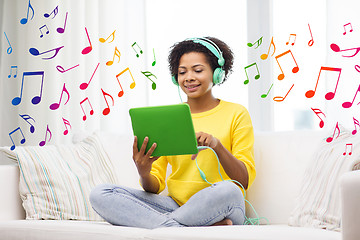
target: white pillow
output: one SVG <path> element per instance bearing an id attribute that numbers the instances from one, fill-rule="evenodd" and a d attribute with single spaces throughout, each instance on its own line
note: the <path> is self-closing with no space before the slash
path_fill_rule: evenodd
<path id="1" fill-rule="evenodd" d="M 103 183 L 116 183 L 116 177 L 113 171 L 113 166 L 106 153 L 100 141 L 98 136 L 94 134 L 75 144 L 67 145 L 25 146 L 17 146 L 15 150 L 11 151 L 8 147 L 0 149 L 5 152 L 12 158 L 16 157 L 19 165 L 20 173 L 20 178 L 19 189 L 27 219 L 44 219 L 67 220 L 85 220 L 102 221 L 102 218 L 95 213 L 91 206 L 89 199 L 89 195 L 92 189 L 97 185 Z"/>
<path id="2" fill-rule="evenodd" d="M 313 159 L 305 172 L 301 189 L 298 197 L 296 201 L 296 205 L 289 219 L 289 225 L 296 226 L 320 228 L 330 230 L 340 231 L 341 217 L 341 210 L 339 180 L 342 175 L 346 172 L 359 169 L 360 165 L 360 139 L 359 135 L 353 135 L 350 131 L 339 125 L 339 129 L 336 128 L 335 135 L 333 131 L 326 136 L 315 153 Z M 330 137 L 334 137 L 330 143 L 325 140 Z M 338 137 L 338 130 L 340 133 Z M 352 152 L 350 156 L 350 149 Z"/>

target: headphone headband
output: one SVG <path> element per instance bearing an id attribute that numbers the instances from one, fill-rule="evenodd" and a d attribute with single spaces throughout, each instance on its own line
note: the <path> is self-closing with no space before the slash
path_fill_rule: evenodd
<path id="1" fill-rule="evenodd" d="M 209 39 L 199 37 L 201 38 L 189 38 L 186 40 L 190 40 L 194 42 L 194 43 L 198 43 L 204 46 L 214 54 L 218 59 L 218 64 L 221 66 L 219 67 L 223 67 L 225 63 L 225 61 L 222 55 L 222 51 L 220 49 L 214 42 Z"/>

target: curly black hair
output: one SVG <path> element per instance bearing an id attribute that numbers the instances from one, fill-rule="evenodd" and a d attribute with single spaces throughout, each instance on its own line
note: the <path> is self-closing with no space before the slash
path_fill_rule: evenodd
<path id="1" fill-rule="evenodd" d="M 185 54 L 191 52 L 197 52 L 204 53 L 213 71 L 221 66 L 218 63 L 218 59 L 208 48 L 201 44 L 197 43 L 190 39 L 186 39 L 186 40 L 176 43 L 171 47 L 170 52 L 168 59 L 169 65 L 170 74 L 176 78 L 177 80 L 177 76 L 180 58 Z M 222 41 L 214 37 L 204 37 L 210 40 L 216 44 L 221 51 L 225 62 L 224 66 L 222 68 L 225 72 L 225 77 L 223 81 L 219 85 L 226 81 L 229 75 L 232 71 L 233 63 L 234 59 L 234 55 L 232 51 L 228 45 Z"/>

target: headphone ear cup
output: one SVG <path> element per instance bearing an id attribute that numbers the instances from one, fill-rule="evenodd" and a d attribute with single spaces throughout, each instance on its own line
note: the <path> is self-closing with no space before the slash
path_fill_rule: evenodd
<path id="1" fill-rule="evenodd" d="M 173 75 L 172 77 L 172 81 L 176 86 L 180 86 L 179 85 L 175 77 L 175 75 Z"/>
<path id="2" fill-rule="evenodd" d="M 213 76 L 213 83 L 216 85 L 221 83 L 221 81 L 222 83 L 225 77 L 225 72 L 224 70 L 220 68 L 216 68 L 214 71 Z"/>

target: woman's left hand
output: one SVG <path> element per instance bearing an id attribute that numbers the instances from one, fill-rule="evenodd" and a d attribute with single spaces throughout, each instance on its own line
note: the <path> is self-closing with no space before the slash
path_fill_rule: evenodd
<path id="1" fill-rule="evenodd" d="M 213 149 L 221 142 L 216 138 L 210 134 L 202 132 L 198 132 L 196 133 L 196 137 L 198 145 L 199 146 L 207 146 Z M 197 157 L 198 153 L 193 155 L 191 157 L 192 161 L 193 160 Z M 204 150 L 205 149 L 200 149 L 199 152 L 202 150 Z"/>

